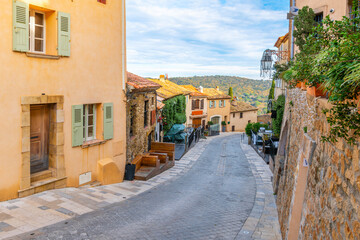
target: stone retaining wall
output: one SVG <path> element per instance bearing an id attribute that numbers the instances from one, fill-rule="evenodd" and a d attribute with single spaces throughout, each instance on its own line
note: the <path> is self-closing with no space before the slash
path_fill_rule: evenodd
<path id="1" fill-rule="evenodd" d="M 341 139 L 335 144 L 321 142 L 321 136 L 326 135 L 330 129 L 322 109 L 331 107 L 326 99 L 313 97 L 299 89 L 292 89 L 287 92 L 286 104 L 279 149 L 274 172 L 274 191 L 277 195 L 277 203 L 281 230 L 283 239 L 289 239 L 289 229 L 295 230 L 289 223 L 298 216 L 300 223 L 300 227 L 295 229 L 299 239 L 360 239 L 360 179 L 359 156 L 359 144 L 351 147 Z M 316 148 L 307 160 L 309 164 L 306 177 L 298 178 L 299 168 L 303 166 L 303 158 L 299 155 L 304 149 L 304 127 L 307 127 L 307 137 L 315 141 Z M 301 181 L 305 181 L 304 199 L 299 209 L 293 207 L 297 197 L 295 193 L 296 187 Z"/>

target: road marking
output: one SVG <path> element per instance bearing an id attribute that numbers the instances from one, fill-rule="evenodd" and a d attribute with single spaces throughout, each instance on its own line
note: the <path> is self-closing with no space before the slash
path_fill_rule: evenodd
<path id="1" fill-rule="evenodd" d="M 222 147 L 219 161 L 217 170 L 216 175 L 219 176 L 224 176 L 226 167 L 226 148 L 227 140 L 225 140 L 222 145 Z"/>

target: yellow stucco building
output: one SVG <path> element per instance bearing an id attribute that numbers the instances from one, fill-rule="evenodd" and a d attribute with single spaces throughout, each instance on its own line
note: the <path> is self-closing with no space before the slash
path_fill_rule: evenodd
<path id="1" fill-rule="evenodd" d="M 226 123 L 225 128 L 225 130 L 228 130 L 228 126 L 230 119 L 230 107 L 231 97 L 221 91 L 220 91 L 219 87 L 215 88 L 203 88 L 203 93 L 208 96 L 207 97 L 208 101 L 207 108 L 207 121 L 211 121 L 214 125 L 218 125 L 219 127 L 219 131 L 223 130 L 221 126 L 223 121 Z"/>
<path id="2" fill-rule="evenodd" d="M 0 12 L 1 19 L 0 24 L 0 53 L 2 91 L 0 100 L 3 104 L 0 110 L 0 127 L 2 134 L 0 142 L 0 151 L 3 155 L 0 159 L 0 201 L 25 196 L 45 190 L 70 186 L 75 187 L 95 181 L 106 183 L 122 181 L 126 157 L 126 104 L 124 91 L 126 82 L 125 21 L 125 0 L 97 0 L 76 1 L 54 0 L 9 0 L 3 2 Z"/>

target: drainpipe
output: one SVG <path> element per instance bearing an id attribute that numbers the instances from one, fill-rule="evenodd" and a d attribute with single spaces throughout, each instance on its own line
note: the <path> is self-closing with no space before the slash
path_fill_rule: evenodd
<path id="1" fill-rule="evenodd" d="M 122 84 L 123 90 L 125 90 L 126 74 L 126 42 L 125 44 L 126 38 L 125 30 L 126 26 L 126 12 L 125 8 L 126 8 L 125 0 L 122 0 L 122 74 L 123 72 L 122 80 Z"/>
<path id="2" fill-rule="evenodd" d="M 293 36 L 294 28 L 294 21 L 293 19 L 289 21 L 293 22 L 292 23 L 291 38 L 291 60 L 293 60 L 294 56 L 294 34 Z M 296 0 L 292 0 L 292 6 L 295 7 L 296 5 Z"/>

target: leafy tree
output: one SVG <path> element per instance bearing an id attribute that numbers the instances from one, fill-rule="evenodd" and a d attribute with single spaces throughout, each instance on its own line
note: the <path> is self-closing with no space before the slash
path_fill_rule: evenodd
<path id="1" fill-rule="evenodd" d="M 294 43 L 299 47 L 300 51 L 301 51 L 305 50 L 303 48 L 309 35 L 313 32 L 313 29 L 316 24 L 315 20 L 315 16 L 316 16 L 313 10 L 307 6 L 306 6 L 299 10 L 299 15 L 295 18 L 294 22 L 294 26 L 295 28 L 293 33 L 294 39 Z"/>
<path id="2" fill-rule="evenodd" d="M 233 98 L 233 89 L 234 88 L 230 87 L 228 93 L 228 94 L 231 98 L 232 100 Z"/>
<path id="3" fill-rule="evenodd" d="M 270 99 L 274 99 L 275 97 L 275 79 L 273 79 L 272 82 L 272 86 L 271 86 L 268 98 L 270 101 Z"/>

